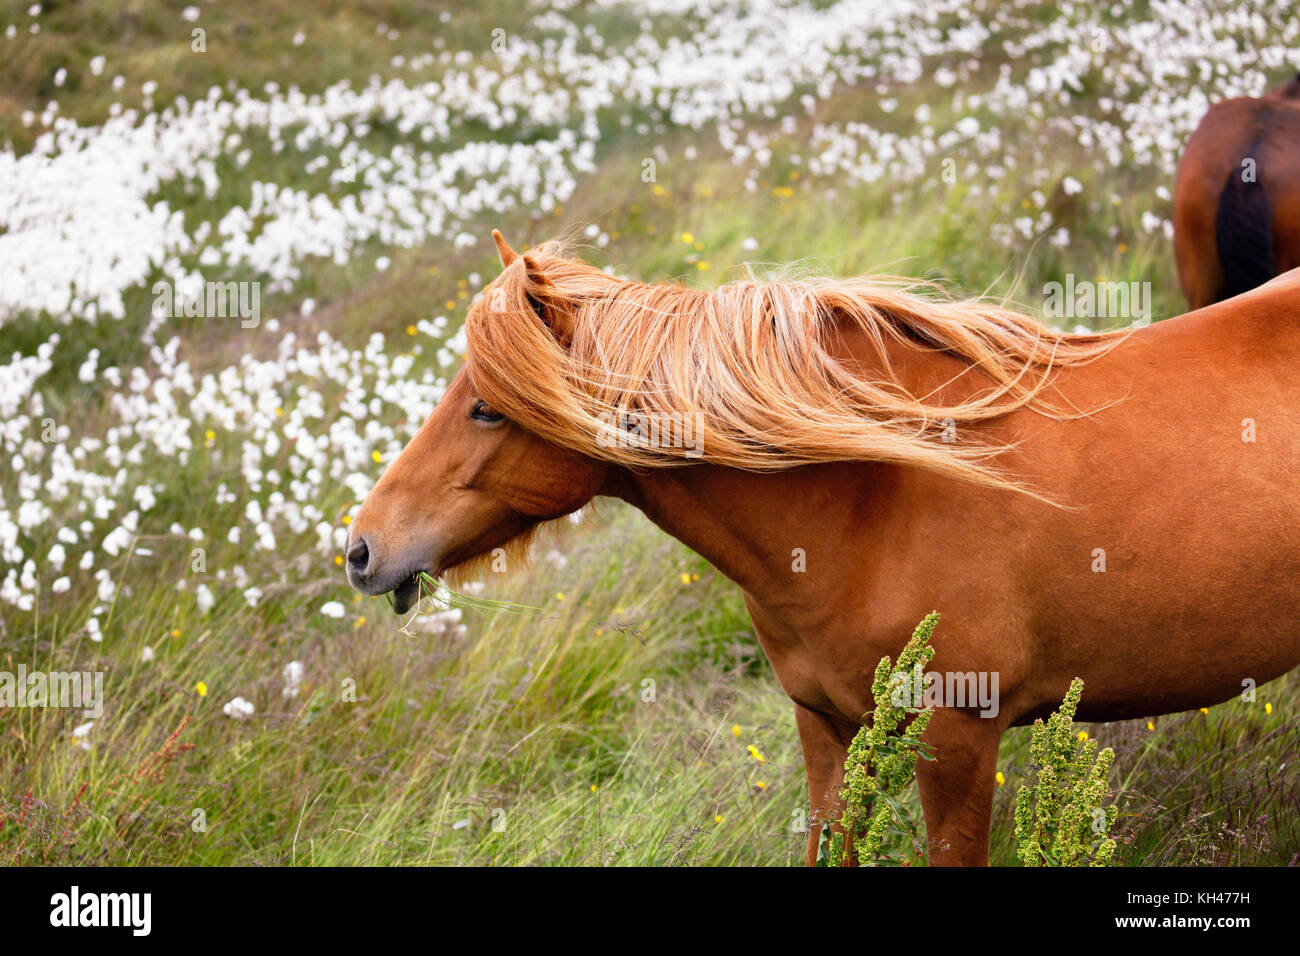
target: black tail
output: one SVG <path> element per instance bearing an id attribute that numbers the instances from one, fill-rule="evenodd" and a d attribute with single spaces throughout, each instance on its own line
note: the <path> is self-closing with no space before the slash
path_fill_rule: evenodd
<path id="1" fill-rule="evenodd" d="M 1243 170 L 1234 170 L 1229 176 L 1220 195 L 1215 230 L 1217 248 L 1224 278 L 1219 300 L 1226 299 L 1255 288 L 1276 275 L 1270 203 L 1261 182 L 1243 181 Z"/>

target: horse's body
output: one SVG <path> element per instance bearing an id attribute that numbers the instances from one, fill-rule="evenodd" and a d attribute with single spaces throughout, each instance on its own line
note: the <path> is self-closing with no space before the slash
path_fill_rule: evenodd
<path id="1" fill-rule="evenodd" d="M 926 732 L 940 758 L 918 770 L 934 859 L 970 863 L 985 859 L 998 739 L 1007 726 L 1043 716 L 1061 700 L 1075 675 L 1086 683 L 1079 719 L 1112 720 L 1188 710 L 1239 695 L 1247 678 L 1261 684 L 1292 669 L 1300 657 L 1300 496 L 1296 493 L 1300 462 L 1300 272 L 1250 296 L 1140 330 L 1098 362 L 1060 373 L 1060 392 L 1086 406 L 1105 396 L 1124 400 L 1088 419 L 1053 421 L 1026 410 L 1009 415 L 995 427 L 1024 441 L 1012 469 L 1078 510 L 1057 509 L 1032 498 L 953 481 L 913 468 L 867 463 L 827 464 L 768 476 L 704 467 L 622 475 L 612 489 L 741 584 L 763 649 L 797 709 L 814 806 L 836 795 L 848 742 L 871 707 L 870 678 L 881 655 L 896 656 L 916 623 L 932 607 L 942 612 L 933 670 L 998 672 L 1002 707 L 995 719 L 940 709 Z M 933 386 L 960 372 L 954 360 L 932 355 L 912 373 Z M 807 572 L 791 573 L 792 549 L 807 549 Z M 1256 442 L 1242 441 L 1248 418 L 1256 421 Z"/>
<path id="2" fill-rule="evenodd" d="M 1290 670 L 1300 659 L 1300 497 L 1295 493 L 1300 457 L 1300 271 L 1243 297 L 1134 332 L 1088 361 L 1055 370 L 1043 397 L 1055 406 L 1082 409 L 1087 416 L 1053 415 L 1029 406 L 960 427 L 987 445 L 1017 444 L 999 454 L 998 465 L 1053 501 L 907 464 L 842 460 L 762 473 L 708 463 L 656 468 L 627 467 L 557 447 L 529 431 L 466 457 L 463 406 L 484 390 L 477 366 L 455 381 L 425 428 L 372 493 L 353 524 L 352 582 L 373 593 L 393 588 L 419 564 L 436 571 L 488 550 L 522 530 L 503 516 L 525 508 L 536 520 L 556 516 L 598 494 L 623 497 L 742 586 L 760 643 L 795 705 L 816 820 L 834 817 L 846 747 L 871 706 L 870 679 L 881 656 L 896 656 L 919 619 L 932 608 L 942 613 L 932 671 L 998 673 L 998 715 L 982 716 L 973 708 L 939 707 L 925 736 L 938 757 L 917 767 L 932 863 L 985 863 L 998 742 L 1007 727 L 1045 714 L 1060 702 L 1074 676 L 1085 680 L 1081 719 L 1102 720 L 1161 714 L 1216 703 Z M 960 357 L 900 339 L 879 344 L 857 327 L 841 326 L 826 340 L 835 362 L 867 378 L 884 373 L 910 394 L 933 396 L 939 406 L 960 407 L 989 388 L 986 376 Z M 820 826 L 814 826 L 807 854 L 814 861 Z M 545 478 L 528 463 L 546 455 Z"/>
<path id="3" fill-rule="evenodd" d="M 1300 77 L 1295 77 L 1260 97 L 1238 97 L 1215 104 L 1200 123 L 1181 158 L 1176 179 L 1173 216 L 1175 252 L 1181 286 L 1192 310 L 1234 296 L 1300 265 Z"/>

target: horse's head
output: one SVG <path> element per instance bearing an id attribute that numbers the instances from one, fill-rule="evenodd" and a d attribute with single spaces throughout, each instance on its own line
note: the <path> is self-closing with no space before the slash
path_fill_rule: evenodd
<path id="1" fill-rule="evenodd" d="M 370 595 L 394 591 L 399 613 L 416 603 L 418 573 L 444 574 L 510 543 L 523 544 L 538 523 L 570 514 L 601 492 L 636 500 L 649 470 L 699 464 L 766 472 L 826 462 L 888 461 L 1013 491 L 1026 489 L 981 463 L 1001 449 L 975 440 L 956 448 L 935 425 L 947 419 L 978 424 L 1038 402 L 1051 370 L 1090 360 L 1113 346 L 1119 338 L 1057 336 L 1030 318 L 981 302 L 938 302 L 892 284 L 859 279 L 762 283 L 751 279 L 706 291 L 675 284 L 649 284 L 615 276 L 564 254 L 558 243 L 518 256 L 495 234 L 504 267 L 466 316 L 467 361 L 425 424 L 374 487 L 351 525 L 345 554 L 350 582 Z M 960 399 L 927 403 L 894 377 L 887 349 L 925 350 L 919 341 L 960 357 L 998 386 Z M 868 365 L 880 364 L 879 378 L 830 353 L 827 342 L 854 336 Z"/>
<path id="2" fill-rule="evenodd" d="M 569 514 L 585 505 L 599 490 L 608 468 L 605 463 L 544 439 L 499 412 L 477 388 L 473 355 L 468 365 L 457 374 L 424 425 L 372 489 L 350 526 L 346 550 L 347 578 L 355 588 L 371 595 L 394 592 L 394 606 L 402 614 L 417 602 L 419 572 L 441 575 L 510 543 L 524 541 L 539 523 Z M 511 307 L 499 278 L 485 290 L 484 297 L 472 309 L 466 323 L 492 323 L 496 311 Z M 547 340 L 562 348 L 530 296 L 520 302 Z M 517 257 L 494 232 L 508 274 Z"/>

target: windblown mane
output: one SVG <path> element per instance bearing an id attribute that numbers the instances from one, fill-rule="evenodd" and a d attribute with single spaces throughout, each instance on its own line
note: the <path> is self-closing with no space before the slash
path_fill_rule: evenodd
<path id="1" fill-rule="evenodd" d="M 760 282 L 750 279 L 709 290 L 620 279 L 566 255 L 554 241 L 512 261 L 487 289 L 467 317 L 468 371 L 478 395 L 505 416 L 553 443 L 629 467 L 667 467 L 692 463 L 680 449 L 607 441 L 610 423 L 629 413 L 687 418 L 696 424 L 702 462 L 765 472 L 833 461 L 878 461 L 912 465 L 984 485 L 1025 490 L 988 462 L 1003 447 L 943 439 L 944 419 L 960 424 L 986 421 L 1024 407 L 1063 418 L 1042 396 L 1054 371 L 1092 359 L 1117 344 L 1117 334 L 1078 335 L 1055 332 L 1028 316 L 981 300 L 958 301 L 918 292 L 921 282 L 885 277 Z M 892 341 L 913 349 L 948 352 L 986 375 L 988 386 L 954 405 L 907 391 L 894 374 L 886 345 Z M 878 354 L 880 367 L 868 377 L 833 354 L 827 344 L 849 327 L 861 329 Z"/>

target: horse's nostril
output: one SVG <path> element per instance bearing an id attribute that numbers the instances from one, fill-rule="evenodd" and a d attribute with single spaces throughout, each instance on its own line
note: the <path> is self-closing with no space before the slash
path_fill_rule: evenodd
<path id="1" fill-rule="evenodd" d="M 364 539 L 359 539 L 355 545 L 349 551 L 347 557 L 349 564 L 351 568 L 358 571 L 362 570 L 367 566 L 369 559 L 369 549 Z"/>

